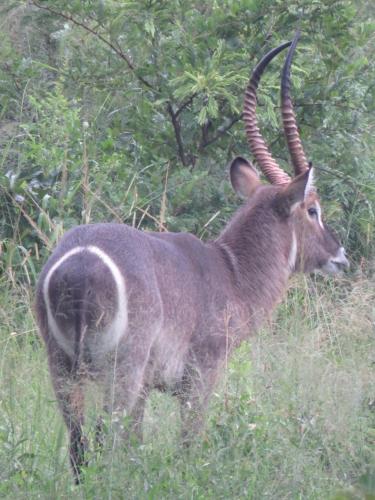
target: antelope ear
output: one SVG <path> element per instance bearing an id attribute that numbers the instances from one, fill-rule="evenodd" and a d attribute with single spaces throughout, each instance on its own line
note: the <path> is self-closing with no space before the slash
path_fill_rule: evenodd
<path id="1" fill-rule="evenodd" d="M 236 157 L 232 162 L 230 166 L 230 177 L 232 185 L 235 191 L 240 197 L 245 198 L 249 198 L 260 184 L 259 175 L 255 168 L 245 159 L 241 157 Z"/>
<path id="2" fill-rule="evenodd" d="M 287 217 L 290 215 L 294 207 L 306 200 L 309 194 L 315 191 L 314 184 L 314 171 L 312 166 L 308 171 L 294 178 L 279 194 L 275 199 L 276 207 L 279 214 Z"/>

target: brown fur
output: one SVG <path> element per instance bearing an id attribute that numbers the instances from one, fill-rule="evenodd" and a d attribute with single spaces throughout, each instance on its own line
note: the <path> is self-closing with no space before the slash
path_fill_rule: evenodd
<path id="1" fill-rule="evenodd" d="M 248 182 L 256 182 L 256 186 L 247 190 L 253 194 L 233 218 L 216 241 L 203 243 L 191 234 L 147 233 L 120 224 L 101 224 L 81 226 L 73 229 L 66 234 L 46 264 L 39 279 L 36 308 L 39 327 L 46 344 L 53 383 L 65 421 L 70 431 L 72 464 L 77 476 L 84 459 L 85 442 L 82 436 L 84 380 L 89 377 L 105 385 L 106 411 L 126 413 L 133 417 L 135 431 L 140 435 L 145 399 L 152 388 L 168 390 L 180 399 L 184 434 L 186 438 L 200 428 L 205 406 L 224 363 L 234 346 L 254 332 L 283 296 L 291 271 L 289 260 L 294 232 L 297 240 L 296 269 L 301 271 L 319 268 L 337 253 L 340 244 L 307 215 L 307 208 L 316 202 L 316 194 L 303 195 L 308 174 L 298 177 L 287 187 L 261 185 L 250 174 Z M 50 278 L 48 296 L 54 318 L 63 335 L 74 348 L 74 355 L 65 353 L 49 325 L 43 288 L 45 279 L 54 264 L 72 248 L 94 245 L 112 258 L 124 278 L 127 298 L 127 326 L 118 344 L 106 354 L 100 352 L 105 326 L 110 324 L 120 303 L 113 275 L 99 257 L 85 251 L 74 254 L 57 267 Z"/>

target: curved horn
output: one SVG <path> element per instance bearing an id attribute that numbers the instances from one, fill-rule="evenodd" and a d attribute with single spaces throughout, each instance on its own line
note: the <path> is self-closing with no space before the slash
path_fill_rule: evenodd
<path id="1" fill-rule="evenodd" d="M 303 149 L 297 126 L 296 118 L 290 96 L 290 74 L 291 64 L 294 52 L 300 36 L 300 31 L 297 31 L 292 43 L 289 49 L 282 72 L 281 91 L 281 99 L 282 117 L 286 139 L 294 168 L 296 176 L 307 171 L 310 168 L 304 152 Z"/>
<path id="2" fill-rule="evenodd" d="M 264 56 L 255 68 L 249 81 L 245 94 L 243 115 L 245 124 L 246 133 L 250 149 L 263 173 L 272 184 L 288 184 L 291 180 L 289 175 L 285 173 L 271 155 L 263 138 L 258 127 L 256 115 L 256 94 L 259 82 L 264 70 L 271 60 L 280 52 L 291 44 L 291 42 L 287 42 L 273 49 Z"/>

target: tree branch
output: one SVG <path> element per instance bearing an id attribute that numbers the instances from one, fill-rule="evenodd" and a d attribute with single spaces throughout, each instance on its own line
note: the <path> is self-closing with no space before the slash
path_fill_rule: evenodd
<path id="1" fill-rule="evenodd" d="M 175 113 L 174 113 L 176 117 L 188 106 L 189 106 L 197 95 L 197 93 L 194 93 L 192 96 L 183 103 L 180 106 Z"/>
<path id="2" fill-rule="evenodd" d="M 200 144 L 199 149 L 201 150 L 215 142 L 223 135 L 234 126 L 237 122 L 241 120 L 243 116 L 242 112 L 240 115 L 234 117 L 229 123 L 229 124 L 224 127 L 220 127 L 215 135 L 209 139 L 205 140 Z"/>
<path id="3" fill-rule="evenodd" d="M 63 12 L 57 11 L 48 6 L 39 4 L 39 2 L 35 0 L 31 0 L 33 4 L 38 8 L 42 10 L 46 10 L 52 14 L 62 18 L 80 27 L 96 37 L 100 40 L 106 45 L 122 59 L 125 61 L 128 67 L 134 74 L 139 81 L 144 85 L 150 89 L 154 89 L 154 87 L 146 80 L 141 76 L 138 75 L 135 67 L 133 63 L 129 57 L 117 46 L 113 43 L 107 39 L 97 31 L 91 28 L 82 22 L 78 20 L 69 14 L 64 14 Z"/>
<path id="4" fill-rule="evenodd" d="M 188 162 L 186 157 L 182 140 L 180 123 L 178 119 L 177 114 L 173 110 L 171 103 L 168 103 L 167 108 L 167 110 L 171 118 L 173 126 L 178 149 L 179 156 L 183 165 L 188 167 L 189 162 Z"/>

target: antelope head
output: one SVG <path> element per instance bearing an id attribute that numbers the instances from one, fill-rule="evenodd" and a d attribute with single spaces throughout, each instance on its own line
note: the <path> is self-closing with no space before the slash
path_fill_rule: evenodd
<path id="1" fill-rule="evenodd" d="M 290 71 L 292 59 L 299 37 L 298 31 L 294 40 L 283 44 L 267 53 L 256 67 L 251 77 L 245 94 L 244 111 L 245 128 L 250 149 L 255 158 L 257 164 L 271 185 L 261 185 L 256 169 L 244 158 L 238 157 L 231 163 L 230 172 L 232 184 L 237 193 L 247 199 L 248 208 L 262 206 L 264 210 L 270 211 L 284 229 L 284 236 L 291 239 L 288 261 L 291 271 L 309 272 L 319 270 L 328 273 L 336 273 L 348 267 L 349 263 L 345 255 L 345 251 L 331 230 L 324 222 L 320 202 L 314 183 L 314 168 L 306 159 L 299 134 L 290 94 Z M 259 131 L 256 115 L 256 92 L 262 73 L 270 61 L 280 52 L 290 45 L 282 72 L 281 85 L 281 100 L 282 118 L 285 135 L 295 174 L 293 179 L 280 167 L 269 151 L 267 146 Z"/>

